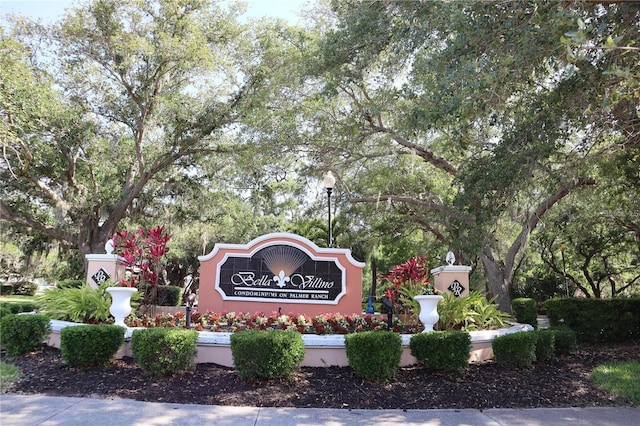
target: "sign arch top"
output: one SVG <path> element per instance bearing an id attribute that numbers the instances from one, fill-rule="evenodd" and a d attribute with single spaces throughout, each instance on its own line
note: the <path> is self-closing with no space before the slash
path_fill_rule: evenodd
<path id="1" fill-rule="evenodd" d="M 266 246 L 271 245 L 275 240 L 284 244 L 300 248 L 305 251 L 312 257 L 312 253 L 332 254 L 343 253 L 352 264 L 363 269 L 366 264 L 358 261 L 353 258 L 349 249 L 331 248 L 323 248 L 318 246 L 314 243 L 306 238 L 296 234 L 290 233 L 270 233 L 258 237 L 246 244 L 239 244 L 219 243 L 215 244 L 214 248 L 207 255 L 197 256 L 200 262 L 206 261 L 214 257 L 219 250 L 226 249 L 236 250 L 244 248 L 249 251 L 256 251 Z"/>
<path id="2" fill-rule="evenodd" d="M 362 313 L 362 270 L 365 264 L 354 259 L 348 249 L 318 247 L 315 243 L 297 234 L 285 233 L 271 233 L 259 237 L 246 244 L 216 244 L 209 254 L 198 257 L 200 264 L 200 289 L 198 309 L 218 312 L 227 311 L 255 312 L 259 311 L 267 313 L 274 311 L 290 313 L 319 314 L 333 311 L 347 314 Z"/>

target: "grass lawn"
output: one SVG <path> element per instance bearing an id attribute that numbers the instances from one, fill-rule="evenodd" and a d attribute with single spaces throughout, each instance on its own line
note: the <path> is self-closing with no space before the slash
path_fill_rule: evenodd
<path id="1" fill-rule="evenodd" d="M 0 390 L 2 390 L 10 384 L 18 379 L 20 375 L 18 367 L 11 364 L 3 363 L 5 362 L 0 362 Z"/>
<path id="2" fill-rule="evenodd" d="M 591 377 L 594 383 L 602 389 L 608 392 L 625 398 L 634 404 L 640 404 L 640 362 L 636 361 L 628 361 L 598 366 L 594 370 Z"/>
<path id="3" fill-rule="evenodd" d="M 10 295 L 6 296 L 0 296 L 0 302 L 20 303 L 23 302 L 34 302 L 36 297 L 34 296 L 23 296 L 13 295 Z"/>

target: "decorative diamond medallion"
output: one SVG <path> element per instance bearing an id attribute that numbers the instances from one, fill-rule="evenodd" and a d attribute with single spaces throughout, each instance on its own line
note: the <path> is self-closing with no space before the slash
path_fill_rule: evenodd
<path id="1" fill-rule="evenodd" d="M 106 281 L 110 278 L 110 276 L 107 271 L 102 268 L 100 268 L 92 277 L 93 281 L 98 285 L 100 285 Z"/>
<path id="2" fill-rule="evenodd" d="M 465 289 L 465 288 L 458 280 L 454 280 L 450 285 L 448 289 L 454 296 L 459 297 L 461 296 Z"/>

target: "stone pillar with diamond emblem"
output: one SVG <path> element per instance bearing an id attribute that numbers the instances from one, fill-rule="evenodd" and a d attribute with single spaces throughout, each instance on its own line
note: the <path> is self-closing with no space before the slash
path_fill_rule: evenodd
<path id="1" fill-rule="evenodd" d="M 442 293 L 451 293 L 458 297 L 464 297 L 469 295 L 469 274 L 472 268 L 470 266 L 456 265 L 452 265 L 455 261 L 455 257 L 451 251 L 447 255 L 447 261 L 448 265 L 435 268 L 430 271 L 434 278 L 434 287 Z"/>
<path id="2" fill-rule="evenodd" d="M 107 280 L 118 282 L 125 277 L 126 266 L 123 258 L 113 253 L 113 241 L 109 240 L 105 246 L 106 254 L 89 254 L 85 256 L 87 261 L 87 270 L 86 281 L 89 286 L 93 288 L 98 288 L 98 286 Z"/>

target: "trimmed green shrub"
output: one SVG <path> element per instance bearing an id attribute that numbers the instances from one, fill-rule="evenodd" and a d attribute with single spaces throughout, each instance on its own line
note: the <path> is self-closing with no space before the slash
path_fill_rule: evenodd
<path id="1" fill-rule="evenodd" d="M 16 314 L 21 313 L 23 312 L 21 303 L 9 303 L 9 307 L 12 313 Z"/>
<path id="2" fill-rule="evenodd" d="M 536 344 L 536 336 L 531 332 L 519 332 L 496 337 L 492 343 L 492 347 L 495 361 L 500 365 L 507 368 L 530 367 L 536 358 L 535 350 Z"/>
<path id="3" fill-rule="evenodd" d="M 8 315 L 13 315 L 13 313 L 8 305 L 0 305 L 0 319 Z"/>
<path id="4" fill-rule="evenodd" d="M 301 334 L 293 331 L 279 330 L 249 330 L 231 334 L 231 349 L 234 366 L 239 377 L 246 380 L 252 380 L 285 376 L 291 377 L 303 360 L 305 351 L 304 344 Z"/>
<path id="5" fill-rule="evenodd" d="M 388 381 L 394 374 L 400 363 L 402 352 L 402 340 L 399 334 L 388 331 L 368 331 L 366 332 L 350 334 L 345 335 L 345 343 L 346 353 L 349 364 L 354 370 L 357 376 L 371 381 L 382 382 Z"/>
<path id="6" fill-rule="evenodd" d="M 169 286 L 164 286 L 166 293 L 165 300 L 163 301 L 165 306 L 178 306 L 180 303 L 180 297 L 182 289 L 181 287 L 167 285 Z"/>
<path id="7" fill-rule="evenodd" d="M 534 299 L 526 298 L 517 298 L 512 301 L 512 311 L 515 318 L 518 323 L 525 324 L 530 324 L 536 329 L 538 328 L 537 315 L 538 314 L 537 309 L 536 301 Z"/>
<path id="8" fill-rule="evenodd" d="M 37 293 L 38 286 L 36 283 L 28 281 L 19 281 L 13 284 L 13 295 L 29 296 L 33 296 Z"/>
<path id="9" fill-rule="evenodd" d="M 10 315 L 4 316 L 0 322 L 0 342 L 9 356 L 15 357 L 30 351 L 36 350 L 49 335 L 51 331 L 50 322 L 49 318 L 44 315 L 35 314 L 33 315 Z"/>
<path id="10" fill-rule="evenodd" d="M 61 345 L 61 355 L 64 361 L 70 366 L 75 367 L 101 366 L 107 363 L 116 353 L 124 343 L 124 328 L 116 325 L 88 325 L 86 326 L 73 326 L 63 328 L 60 333 Z"/>
<path id="11" fill-rule="evenodd" d="M 536 344 L 535 349 L 536 361 L 541 362 L 546 362 L 551 360 L 555 355 L 555 331 L 548 329 L 540 329 L 533 332 L 536 337 Z"/>
<path id="12" fill-rule="evenodd" d="M 56 286 L 58 288 L 79 288 L 83 287 L 86 283 L 86 280 L 80 279 L 65 279 L 58 281 L 58 282 Z"/>
<path id="13" fill-rule="evenodd" d="M 416 334 L 411 337 L 410 342 L 411 355 L 424 362 L 425 367 L 432 370 L 455 371 L 467 367 L 471 348 L 471 341 L 469 333 L 463 332 L 433 331 L 435 332 Z"/>
<path id="14" fill-rule="evenodd" d="M 553 327 L 549 329 L 553 331 L 555 335 L 555 355 L 567 355 L 572 353 L 576 350 L 577 346 L 577 340 L 576 333 L 568 327 Z"/>
<path id="15" fill-rule="evenodd" d="M 145 292 L 147 301 L 148 299 L 150 303 L 160 306 L 178 306 L 180 303 L 180 295 L 183 288 L 176 286 L 172 286 L 158 285 L 156 288 L 156 297 L 154 298 L 151 297 L 151 292 L 153 291 L 151 286 L 147 286 Z"/>
<path id="16" fill-rule="evenodd" d="M 39 308 L 39 304 L 34 302 L 28 301 L 24 301 L 20 303 L 20 312 L 30 312 L 37 311 Z"/>
<path id="17" fill-rule="evenodd" d="M 134 331 L 131 338 L 131 349 L 134 360 L 148 373 L 155 376 L 168 376 L 188 371 L 195 370 L 195 360 L 197 353 L 197 346 L 198 332 L 194 330 L 189 330 L 177 328 L 152 328 Z"/>
<path id="18" fill-rule="evenodd" d="M 30 301 L 23 301 L 21 302 L 0 302 L 0 309 L 6 310 L 10 313 L 16 314 L 26 312 L 32 312 L 38 310 L 38 304 Z"/>
<path id="19" fill-rule="evenodd" d="M 10 302 L 0 302 L 0 308 L 7 309 L 10 313 L 15 314 L 22 312 L 22 307 L 20 303 Z"/>
<path id="20" fill-rule="evenodd" d="M 640 297 L 629 298 L 594 299 L 562 298 L 552 299 L 544 302 L 551 326 L 565 325 L 575 331 L 578 342 L 619 342 L 640 339 Z"/>
<path id="21" fill-rule="evenodd" d="M 0 284 L 0 295 L 6 295 L 4 296 L 12 295 L 13 293 L 13 285 L 11 284 Z"/>

